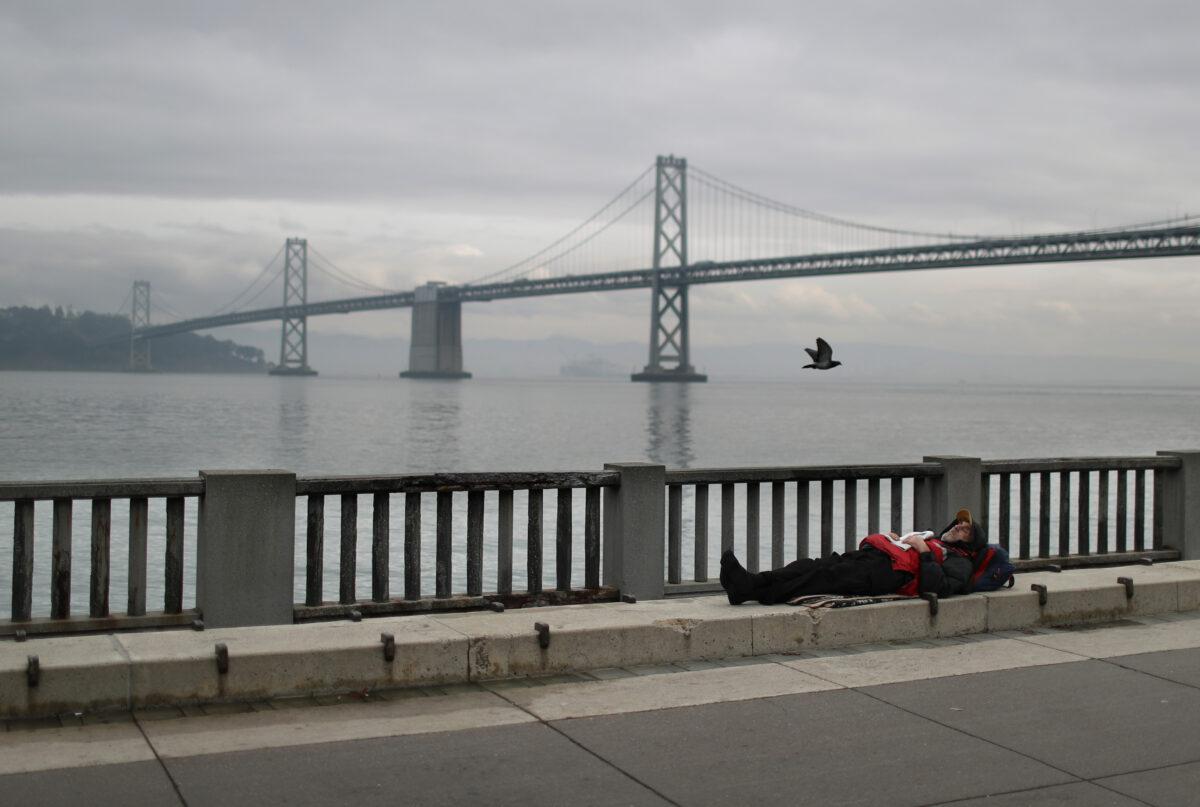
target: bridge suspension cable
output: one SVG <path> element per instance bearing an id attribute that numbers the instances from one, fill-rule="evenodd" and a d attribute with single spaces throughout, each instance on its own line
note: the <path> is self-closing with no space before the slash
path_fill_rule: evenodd
<path id="1" fill-rule="evenodd" d="M 126 293 L 126 294 L 115 313 L 119 315 L 126 312 L 125 310 L 130 301 L 132 297 L 132 289 Z"/>
<path id="2" fill-rule="evenodd" d="M 949 232 L 936 232 L 876 225 L 847 219 L 810 210 L 773 199 L 749 190 L 716 176 L 692 164 L 689 168 L 690 179 L 695 182 L 706 185 L 720 192 L 764 208 L 826 224 L 883 234 L 921 237 L 948 240 L 977 240 L 986 237 L 978 234 L 965 234 Z"/>
<path id="3" fill-rule="evenodd" d="M 282 272 L 283 266 L 281 265 L 274 275 L 269 279 L 262 289 L 249 300 L 243 302 L 243 298 L 252 291 L 267 274 L 283 254 L 284 246 L 280 248 L 250 284 L 240 293 L 229 302 L 212 312 L 209 316 L 215 316 L 233 310 L 239 303 L 248 304 L 259 297 L 265 289 L 269 287 Z"/>
<path id="4" fill-rule="evenodd" d="M 162 292 L 158 290 L 151 298 L 151 307 L 155 310 L 177 320 L 182 321 L 191 318 L 180 313 L 176 310 L 165 300 Z"/>
<path id="5" fill-rule="evenodd" d="M 549 244 L 523 259 L 504 268 L 478 278 L 464 285 L 472 285 L 528 276 L 568 256 L 577 254 L 586 245 L 590 244 L 600 235 L 625 218 L 654 193 L 653 182 L 646 182 L 656 167 L 651 164 L 640 174 L 598 210 L 582 222 Z M 572 239 L 584 234 L 572 244 Z"/>
<path id="6" fill-rule="evenodd" d="M 396 293 L 401 290 L 379 286 L 366 282 L 339 267 L 309 244 L 308 249 L 309 265 L 330 278 L 346 286 L 360 290 L 381 293 Z"/>

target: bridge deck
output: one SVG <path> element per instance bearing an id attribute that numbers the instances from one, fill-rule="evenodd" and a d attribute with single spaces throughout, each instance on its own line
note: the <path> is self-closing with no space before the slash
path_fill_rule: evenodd
<path id="1" fill-rule="evenodd" d="M 951 243 L 866 251 L 827 253 L 721 262 L 698 262 L 689 266 L 660 270 L 659 282 L 666 285 L 719 283 L 831 275 L 987 266 L 1188 256 L 1200 254 L 1200 225 L 1116 231 L 1072 233 Z M 650 288 L 654 280 L 654 269 L 643 269 L 461 286 L 446 286 L 439 291 L 439 300 L 470 302 L 564 294 Z M 284 317 L 315 316 L 359 311 L 411 307 L 416 299 L 414 291 L 401 292 L 312 303 L 287 309 L 277 307 L 219 315 L 142 328 L 136 332 L 146 339 L 243 323 L 276 320 Z"/>

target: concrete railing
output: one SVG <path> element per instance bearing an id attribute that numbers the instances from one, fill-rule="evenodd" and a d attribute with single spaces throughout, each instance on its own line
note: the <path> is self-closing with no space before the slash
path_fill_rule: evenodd
<path id="1" fill-rule="evenodd" d="M 0 502 L 13 501 L 12 609 L 0 635 L 185 625 L 200 617 L 207 626 L 224 627 L 453 609 L 585 602 L 626 596 L 644 600 L 717 587 L 709 579 L 709 486 L 719 485 L 719 548 L 735 548 L 751 568 L 854 547 L 862 534 L 880 529 L 939 528 L 961 507 L 970 507 L 988 527 L 992 540 L 1006 545 L 1016 536 L 1015 555 L 1028 563 L 1117 561 L 1131 553 L 1163 559 L 1200 558 L 1200 452 L 1162 452 L 1152 457 L 985 461 L 969 457 L 930 456 L 918 464 L 674 470 L 650 463 L 612 464 L 597 472 L 455 474 L 303 478 L 287 471 L 207 471 L 192 479 L 79 482 L 0 483 Z M 90 616 L 71 615 L 71 504 L 81 499 L 92 501 Z M 110 614 L 108 598 L 111 499 L 129 500 L 128 606 L 124 614 Z M 160 498 L 166 501 L 163 611 L 146 612 L 147 502 Z M 33 614 L 35 501 L 53 502 L 50 614 Z M 183 503 L 188 496 L 197 498 L 195 610 L 183 609 Z M 359 498 L 371 496 L 371 597 L 360 598 L 357 583 Z M 339 499 L 337 600 L 326 601 L 325 503 L 330 496 Z M 556 491 L 553 588 L 543 586 L 543 497 L 546 490 Z M 392 560 L 392 496 L 403 500 L 403 562 Z M 770 486 L 770 553 L 762 550 L 760 502 L 763 485 Z M 434 500 L 433 552 L 423 551 L 422 501 Z M 514 542 L 515 492 L 525 503 L 523 543 Z M 303 602 L 297 602 L 297 543 L 303 533 Z M 582 542 L 576 536 L 576 490 L 583 490 Z M 403 568 L 403 591 L 392 591 L 390 569 Z M 465 532 L 456 529 L 456 504 L 465 499 Z M 514 543 L 524 553 L 524 574 L 514 572 Z M 1017 524 L 1012 521 L 1013 476 L 1017 487 Z M 692 580 L 682 579 L 689 553 Z M 745 525 L 737 529 L 739 502 Z"/>

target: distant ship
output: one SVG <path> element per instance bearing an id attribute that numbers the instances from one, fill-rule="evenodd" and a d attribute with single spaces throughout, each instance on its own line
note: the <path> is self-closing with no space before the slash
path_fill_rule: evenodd
<path id="1" fill-rule="evenodd" d="M 616 364 L 595 355 L 590 355 L 573 359 L 560 367 L 560 376 L 583 378 L 597 378 L 622 376 L 627 373 L 623 368 Z"/>

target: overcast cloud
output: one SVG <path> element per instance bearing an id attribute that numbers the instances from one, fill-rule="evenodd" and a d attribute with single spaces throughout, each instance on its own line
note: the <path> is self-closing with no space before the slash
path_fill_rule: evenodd
<path id="1" fill-rule="evenodd" d="M 758 193 L 827 213 L 894 226 L 1002 234 L 1083 228 L 1200 212 L 1197 8 L 1194 3 L 1094 2 L 464 3 L 4 3 L 0 11 L 0 303 L 117 310 L 133 279 L 149 279 L 160 298 L 187 315 L 207 314 L 241 292 L 290 235 L 300 236 L 346 271 L 375 284 L 404 289 L 429 279 L 468 281 L 531 253 L 594 211 L 661 153 L 673 152 Z M 945 345 L 969 352 L 1151 353 L 1191 362 L 1200 337 L 1198 259 L 873 275 L 714 286 L 693 291 L 693 344 L 812 338 Z M 607 343 L 642 338 L 649 306 L 645 291 L 513 301 L 466 308 L 465 336 L 527 338 L 555 333 Z M 313 319 L 313 331 L 407 336 L 408 313 Z M 310 300 L 352 295 L 353 291 L 314 279 Z"/>

